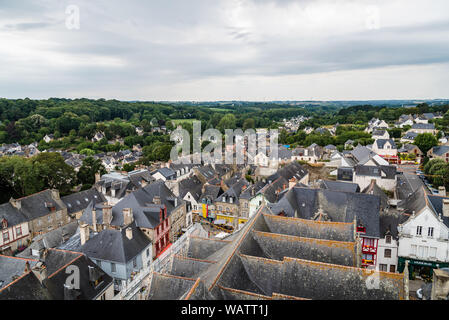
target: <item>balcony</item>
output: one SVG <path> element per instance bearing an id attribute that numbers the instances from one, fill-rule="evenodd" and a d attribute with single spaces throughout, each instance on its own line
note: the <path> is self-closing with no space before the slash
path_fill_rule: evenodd
<path id="1" fill-rule="evenodd" d="M 362 252 L 365 253 L 375 253 L 377 252 L 377 248 L 372 246 L 364 245 L 362 247 Z"/>
<path id="2" fill-rule="evenodd" d="M 374 260 L 370 259 L 362 259 L 362 265 L 372 265 L 374 264 Z"/>

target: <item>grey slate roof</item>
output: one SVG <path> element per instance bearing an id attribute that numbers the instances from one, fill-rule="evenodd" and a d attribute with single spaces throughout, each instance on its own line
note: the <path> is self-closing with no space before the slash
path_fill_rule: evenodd
<path id="1" fill-rule="evenodd" d="M 58 211 L 66 208 L 65 204 L 60 199 L 58 200 L 53 199 L 51 190 L 44 190 L 44 191 L 22 198 L 15 200 L 20 201 L 21 205 L 21 212 L 27 219 L 29 221 L 45 216 L 51 213 L 51 209 L 45 205 L 49 203 L 55 206 L 55 210 Z"/>
<path id="2" fill-rule="evenodd" d="M 304 178 L 308 173 L 307 169 L 306 169 L 301 165 L 297 162 L 295 161 L 288 164 L 279 170 L 274 174 L 270 176 L 267 179 L 269 184 L 270 183 L 271 183 L 278 179 L 281 175 L 284 179 L 288 181 L 293 178 L 296 178 L 298 181 Z"/>
<path id="3" fill-rule="evenodd" d="M 435 129 L 435 125 L 432 123 L 424 124 L 426 123 L 414 123 L 411 128 L 412 130 L 415 129 L 426 129 L 433 130 Z"/>
<path id="4" fill-rule="evenodd" d="M 290 217 L 296 217 L 304 219 L 314 219 L 319 212 L 325 214 L 330 221 L 351 223 L 356 216 L 358 223 L 362 223 L 366 228 L 366 236 L 375 237 L 379 237 L 379 222 L 380 200 L 379 196 L 359 193 L 340 192 L 324 189 L 311 189 L 298 187 L 294 187 L 277 203 L 271 207 L 271 211 L 275 214 L 283 212 Z"/>
<path id="5" fill-rule="evenodd" d="M 393 139 L 376 139 L 374 143 L 376 144 L 379 149 L 384 149 L 385 144 L 388 142 L 389 142 L 392 148 L 395 149 L 397 148 L 395 143 Z"/>
<path id="6" fill-rule="evenodd" d="M 327 180 L 323 180 L 320 184 L 320 188 L 327 189 L 335 191 L 347 192 L 351 192 L 355 193 L 356 192 L 360 192 L 360 188 L 358 184 L 346 182 L 333 181 Z"/>
<path id="7" fill-rule="evenodd" d="M 198 177 L 194 175 L 194 176 L 191 177 L 183 180 L 179 182 L 179 195 L 182 199 L 189 191 L 197 202 L 202 192 L 202 184 Z"/>
<path id="8" fill-rule="evenodd" d="M 22 223 L 27 222 L 27 217 L 25 216 L 18 210 L 8 202 L 4 204 L 0 205 L 0 223 L 4 219 L 6 219 L 8 226 L 13 226 L 18 225 Z"/>
<path id="9" fill-rule="evenodd" d="M 409 132 L 405 134 L 402 138 L 408 140 L 414 140 L 418 135 L 418 133 L 414 132 Z"/>
<path id="10" fill-rule="evenodd" d="M 132 240 L 128 239 L 126 235 L 126 227 L 121 230 L 107 229 L 102 231 L 88 240 L 81 248 L 80 250 L 90 258 L 93 259 L 97 259 L 124 264 L 130 261 L 135 257 L 146 249 L 151 243 L 151 242 L 139 228 L 137 228 L 135 222 L 128 226 L 132 228 Z"/>
<path id="11" fill-rule="evenodd" d="M 449 152 L 449 146 L 443 145 L 441 146 L 436 146 L 432 148 L 432 152 L 433 154 L 438 156 L 442 156 L 447 153 Z"/>
<path id="12" fill-rule="evenodd" d="M 397 168 L 394 166 L 383 166 L 385 165 L 377 166 L 373 166 L 357 165 L 355 168 L 355 174 L 360 176 L 364 176 L 381 177 L 385 179 L 395 179 Z M 385 177 L 381 175 L 384 173 Z"/>
<path id="13" fill-rule="evenodd" d="M 39 261 L 35 259 L 26 259 L 7 256 L 0 255 L 0 291 L 16 279 L 24 274 L 26 263 L 31 267 L 32 267 Z"/>
<path id="14" fill-rule="evenodd" d="M 91 188 L 91 189 L 72 194 L 61 198 L 62 201 L 66 204 L 67 208 L 67 212 L 70 214 L 78 212 L 84 210 L 89 204 L 92 200 L 95 203 L 102 203 L 107 201 L 103 194 L 95 188 Z"/>

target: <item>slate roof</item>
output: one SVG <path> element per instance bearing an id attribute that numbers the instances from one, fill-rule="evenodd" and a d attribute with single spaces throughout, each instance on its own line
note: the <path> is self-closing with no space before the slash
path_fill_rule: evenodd
<path id="1" fill-rule="evenodd" d="M 396 149 L 397 148 L 395 143 L 393 139 L 378 139 L 373 142 L 377 145 L 378 149 L 384 149 L 385 144 L 388 142 L 390 143 L 392 149 Z"/>
<path id="2" fill-rule="evenodd" d="M 51 208 L 47 207 L 46 204 L 51 204 L 55 206 L 55 210 L 58 211 L 66 208 L 65 204 L 61 200 L 57 200 L 53 199 L 51 190 L 44 190 L 44 191 L 22 198 L 15 200 L 20 201 L 21 205 L 21 212 L 27 219 L 29 221 L 45 216 L 51 213 Z"/>
<path id="3" fill-rule="evenodd" d="M 109 229 L 103 230 L 91 238 L 79 249 L 91 259 L 96 259 L 123 264 L 128 262 L 145 250 L 151 243 L 147 236 L 137 227 L 135 222 L 134 222 L 128 226 L 132 228 L 132 240 L 128 239 L 126 235 L 126 227 L 121 230 Z"/>
<path id="4" fill-rule="evenodd" d="M 96 298 L 108 287 L 112 284 L 112 278 L 107 275 L 88 258 L 84 255 L 80 253 L 55 249 L 48 249 L 46 256 L 41 260 L 47 269 L 47 278 L 41 284 L 32 271 L 25 274 L 18 280 L 5 289 L 0 291 L 0 300 L 69 300 L 73 299 L 84 300 L 91 300 Z M 66 266 L 70 264 L 78 267 L 80 274 L 80 286 L 79 290 L 67 290 L 64 285 L 67 279 Z M 96 287 L 92 281 L 99 280 L 101 281 Z"/>
<path id="5" fill-rule="evenodd" d="M 8 202 L 1 205 L 0 206 L 0 222 L 4 219 L 6 219 L 8 226 L 8 227 L 18 225 L 27 222 L 27 217 L 21 213 L 22 212 L 18 210 Z"/>
<path id="6" fill-rule="evenodd" d="M 412 130 L 415 129 L 426 129 L 433 130 L 435 129 L 435 125 L 432 123 L 427 123 L 429 124 L 423 123 L 414 123 L 411 128 Z"/>
<path id="7" fill-rule="evenodd" d="M 374 152 L 366 147 L 359 145 L 351 151 L 351 155 L 355 158 L 356 161 L 360 163 L 360 162 L 364 163 L 374 156 L 375 155 L 377 155 Z"/>
<path id="8" fill-rule="evenodd" d="M 191 177 L 183 180 L 179 182 L 179 195 L 182 199 L 189 191 L 196 201 L 200 198 L 202 191 L 202 187 L 203 185 L 196 175 L 195 177 L 195 175 Z"/>
<path id="9" fill-rule="evenodd" d="M 375 166 L 357 165 L 355 168 L 355 174 L 361 176 L 365 176 L 380 177 L 386 179 L 395 179 L 396 175 L 397 168 L 394 166 Z M 382 176 L 382 173 L 386 174 L 384 175 L 386 176 Z"/>
<path id="10" fill-rule="evenodd" d="M 238 299 L 262 300 L 274 299 L 404 299 L 403 275 L 374 271 L 379 277 L 379 290 L 367 290 L 366 282 L 371 273 L 367 274 L 365 269 L 355 268 L 356 260 L 353 223 L 341 223 L 307 220 L 264 214 L 260 211 L 248 221 L 243 228 L 229 236 L 225 241 L 190 237 L 188 253 L 190 261 L 183 261 L 179 266 L 177 261 L 174 268 L 163 275 L 155 272 L 156 284 L 150 291 L 150 298 L 165 299 Z M 341 237 L 337 239 L 328 239 L 334 236 Z"/>
<path id="11" fill-rule="evenodd" d="M 438 156 L 442 156 L 449 152 L 449 146 L 441 145 L 443 146 L 435 146 L 432 148 L 432 152 L 433 154 Z"/>
<path id="12" fill-rule="evenodd" d="M 409 132 L 405 134 L 402 138 L 403 139 L 410 140 L 414 140 L 418 135 L 418 133 L 414 132 Z"/>
<path id="13" fill-rule="evenodd" d="M 307 169 L 306 169 L 301 165 L 295 161 L 288 164 L 279 170 L 274 174 L 270 176 L 267 179 L 269 184 L 270 183 L 271 183 L 278 179 L 281 175 L 284 179 L 288 181 L 293 178 L 296 178 L 298 181 L 304 178 L 308 173 Z"/>
<path id="14" fill-rule="evenodd" d="M 358 184 L 346 182 L 333 181 L 327 180 L 322 180 L 320 184 L 320 188 L 325 189 L 327 189 L 335 191 L 347 192 L 351 192 L 355 193 L 356 192 L 360 192 L 360 188 Z"/>
<path id="15" fill-rule="evenodd" d="M 75 213 L 84 210 L 88 206 L 90 202 L 98 203 L 102 203 L 107 201 L 103 194 L 95 188 L 91 188 L 91 189 L 72 194 L 61 198 L 61 199 L 65 204 L 67 206 L 67 210 L 68 214 Z"/>
<path id="16" fill-rule="evenodd" d="M 3 289 L 19 277 L 23 275 L 25 271 L 25 267 L 27 263 L 31 268 L 39 261 L 35 259 L 26 259 L 1 255 L 0 256 L 0 291 Z"/>
<path id="17" fill-rule="evenodd" d="M 207 199 L 211 201 L 212 202 L 216 200 L 219 196 L 223 194 L 223 191 L 221 187 L 219 186 L 206 184 L 205 186 L 204 184 L 204 192 L 201 193 L 200 200 L 202 203 L 203 199 Z"/>
<path id="18" fill-rule="evenodd" d="M 214 200 L 219 202 L 222 201 L 222 197 L 226 197 L 226 202 L 229 197 L 234 198 L 234 203 L 238 203 L 240 196 L 241 192 L 249 186 L 249 181 L 248 183 L 245 179 L 241 178 L 235 183 L 225 192 Z"/>
<path id="19" fill-rule="evenodd" d="M 341 192 L 324 189 L 311 189 L 298 187 L 294 187 L 277 203 L 271 207 L 271 211 L 275 214 L 283 212 L 290 217 L 295 217 L 305 219 L 314 219 L 320 212 L 326 215 L 330 221 L 351 223 L 357 216 L 357 221 L 365 226 L 367 231 L 365 236 L 374 237 L 379 237 L 379 224 L 380 198 L 374 195 L 355 193 Z"/>

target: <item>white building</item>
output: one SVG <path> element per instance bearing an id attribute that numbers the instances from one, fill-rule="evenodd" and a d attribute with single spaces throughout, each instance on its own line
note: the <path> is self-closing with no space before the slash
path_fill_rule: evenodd
<path id="1" fill-rule="evenodd" d="M 402 270 L 407 259 L 414 275 L 424 274 L 428 274 L 430 269 L 445 267 L 449 267 L 449 198 L 435 195 L 427 195 L 423 187 L 414 192 L 411 196 L 404 201 L 404 209 L 410 216 L 407 221 L 398 226 L 399 236 L 398 265 L 400 273 Z"/>

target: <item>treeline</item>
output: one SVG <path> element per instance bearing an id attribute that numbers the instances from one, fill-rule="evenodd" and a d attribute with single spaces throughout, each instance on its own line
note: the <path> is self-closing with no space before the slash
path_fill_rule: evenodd
<path id="1" fill-rule="evenodd" d="M 363 145 L 371 144 L 374 141 L 369 133 L 365 132 L 363 126 L 338 126 L 336 130 L 336 134 L 334 137 L 329 133 L 319 133 L 315 132 L 307 134 L 302 130 L 298 130 L 298 132 L 294 134 L 289 134 L 284 130 L 281 131 L 279 137 L 279 143 L 289 145 L 292 147 L 301 146 L 307 147 L 314 143 L 323 147 L 330 144 L 335 145 L 341 152 L 344 148 L 345 143 L 349 140 L 353 140 L 356 147 L 359 143 Z"/>
<path id="2" fill-rule="evenodd" d="M 16 156 L 6 156 L 0 158 L 0 203 L 6 202 L 12 197 L 16 199 L 36 193 L 46 189 L 58 189 L 62 196 L 72 193 L 74 187 L 79 186 L 83 189 L 89 188 L 94 184 L 96 171 L 103 175 L 106 172 L 104 167 L 99 160 L 89 157 L 84 160 L 83 164 L 78 173 L 70 166 L 65 163 L 63 157 L 58 153 L 45 152 L 37 155 L 31 158 L 27 158 Z"/>

